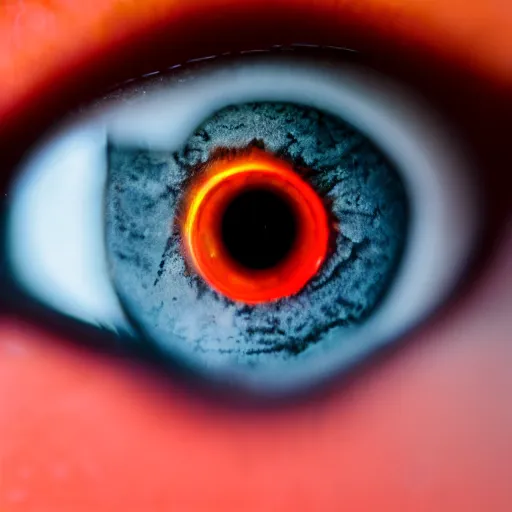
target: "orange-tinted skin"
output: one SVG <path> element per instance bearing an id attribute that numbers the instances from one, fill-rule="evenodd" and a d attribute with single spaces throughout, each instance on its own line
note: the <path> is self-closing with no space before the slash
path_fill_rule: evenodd
<path id="1" fill-rule="evenodd" d="M 242 410 L 200 400 L 181 388 L 162 381 L 151 373 L 82 349 L 19 316 L 0 319 L 0 511 L 8 511 L 224 511 L 464 511 L 512 511 L 512 460 L 510 391 L 512 387 L 512 228 L 505 223 L 483 272 L 449 309 L 409 336 L 403 347 L 350 382 L 342 381 L 311 401 L 270 410 Z M 512 4 L 507 0 L 432 0 L 424 3 L 407 0 L 362 0 L 354 3 L 324 0 L 246 0 L 241 9 L 239 0 L 196 1 L 164 0 L 36 0 L 2 3 L 0 10 L 0 141 L 9 136 L 35 138 L 34 118 L 28 116 L 42 105 L 57 105 L 56 95 L 65 88 L 77 87 L 80 78 L 90 78 L 102 61 L 104 68 L 110 54 L 168 23 L 176 30 L 192 11 L 201 8 L 212 25 L 237 14 L 237 23 L 243 23 L 243 10 L 265 11 L 269 21 L 281 6 L 309 13 L 309 20 L 325 19 L 326 26 L 341 25 L 352 35 L 360 31 L 427 58 L 432 55 L 446 62 L 446 70 L 465 69 L 481 90 L 489 90 L 488 101 L 512 87 Z M 332 44 L 346 32 L 329 32 Z M 504 149 L 495 159 L 507 162 Z"/>
<path id="2" fill-rule="evenodd" d="M 298 293 L 318 271 L 325 259 L 329 243 L 330 229 L 327 212 L 320 198 L 309 184 L 298 175 L 290 165 L 261 151 L 253 151 L 247 154 L 211 162 L 206 170 L 189 187 L 184 207 L 185 211 L 182 222 L 182 236 L 187 258 L 193 270 L 216 290 L 233 300 L 249 304 L 258 304 L 278 300 Z M 228 205 L 235 197 L 251 188 L 271 190 L 288 203 L 297 222 L 296 240 L 286 257 L 277 265 L 271 268 L 257 271 L 248 269 L 233 259 L 222 242 L 221 220 Z"/>

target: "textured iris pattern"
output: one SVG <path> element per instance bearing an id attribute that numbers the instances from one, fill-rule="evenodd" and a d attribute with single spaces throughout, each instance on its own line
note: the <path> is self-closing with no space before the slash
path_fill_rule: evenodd
<path id="1" fill-rule="evenodd" d="M 375 310 L 391 284 L 400 261 L 407 235 L 408 209 L 406 194 L 398 172 L 369 139 L 339 118 L 306 106 L 291 104 L 262 102 L 230 106 L 220 110 L 198 127 L 181 149 L 174 152 L 157 152 L 144 149 L 109 146 L 109 175 L 106 197 L 106 242 L 111 274 L 118 294 L 133 322 L 152 340 L 171 351 L 194 353 L 198 361 L 212 366 L 229 362 L 246 363 L 252 366 L 274 359 L 288 361 L 320 342 L 333 327 L 349 328 L 362 324 Z M 244 148 L 256 145 L 289 161 L 311 184 L 325 201 L 339 225 L 331 254 L 315 278 L 298 295 L 273 303 L 251 306 L 232 302 L 214 291 L 199 277 L 187 271 L 175 220 L 185 187 L 195 170 L 221 148 Z"/>

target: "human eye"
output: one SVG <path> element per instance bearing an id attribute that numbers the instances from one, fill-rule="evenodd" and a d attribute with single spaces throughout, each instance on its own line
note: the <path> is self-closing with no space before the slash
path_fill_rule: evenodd
<path id="1" fill-rule="evenodd" d="M 509 147 L 511 72 L 511 5 L 495 0 L 483 2 L 383 0 L 340 2 L 325 0 L 150 0 L 143 1 L 91 0 L 84 2 L 33 0 L 26 2 L 4 2 L 0 8 L 0 60 L 1 232 L 5 242 L 5 216 L 21 166 L 54 126 L 83 99 L 93 105 L 112 84 L 201 57 L 295 42 L 351 48 L 340 64 L 359 62 L 398 82 L 423 102 L 429 114 L 440 115 L 449 148 L 454 137 L 471 167 L 480 196 L 480 236 L 470 253 L 473 261 L 456 286 L 422 322 L 392 342 L 383 357 L 372 357 L 348 379 L 329 379 L 328 386 L 273 407 L 258 408 L 243 392 L 236 407 L 221 408 L 218 394 L 205 400 L 180 386 L 180 367 L 164 368 L 165 374 L 156 371 L 165 357 L 150 358 L 149 367 L 144 364 L 146 354 L 127 350 L 134 338 L 109 334 L 111 325 L 101 329 L 59 313 L 13 286 L 3 249 L 0 258 L 0 506 L 8 510 L 222 510 L 439 510 L 510 510 L 510 426 L 512 271 L 512 233 L 510 221 L 511 159 Z M 206 379 L 204 392 L 211 389 L 213 379 Z M 188 383 L 197 383 L 196 373 Z"/>
<path id="2" fill-rule="evenodd" d="M 179 279 L 189 279 L 185 274 L 191 270 L 198 275 L 200 283 L 209 283 L 199 268 L 185 269 L 187 255 L 175 250 L 184 246 L 181 241 L 174 246 L 171 256 L 180 259 L 177 274 L 173 275 L 171 281 L 153 278 L 155 272 L 169 279 L 169 254 L 164 254 L 171 234 L 161 215 L 169 215 L 170 225 L 175 226 L 168 199 L 163 202 L 165 211 L 156 217 L 158 224 L 151 227 L 148 231 L 160 234 L 161 239 L 154 241 L 152 246 L 144 241 L 137 246 L 136 237 L 148 230 L 142 225 L 146 221 L 139 212 L 139 219 L 128 219 L 141 225 L 131 232 L 132 267 L 115 260 L 116 254 L 121 260 L 119 245 L 128 243 L 119 235 L 120 229 L 127 222 L 127 218 L 121 220 L 118 226 L 107 231 L 107 259 L 102 249 L 102 229 L 97 221 L 102 219 L 100 210 L 92 205 L 90 210 L 81 212 L 83 218 L 96 219 L 96 228 L 77 229 L 70 215 L 54 208 L 68 199 L 70 209 L 75 204 L 84 204 L 82 196 L 74 198 L 68 191 L 84 192 L 81 181 L 65 183 L 63 179 L 73 179 L 72 174 L 53 175 L 56 181 L 52 182 L 48 174 L 47 189 L 26 189 L 29 200 L 24 202 L 34 207 L 37 203 L 37 211 L 41 213 L 40 220 L 36 225 L 27 220 L 34 217 L 32 210 L 25 210 L 24 214 L 17 212 L 16 192 L 10 195 L 13 207 L 11 233 L 14 238 L 9 239 L 12 251 L 10 260 L 13 264 L 13 276 L 24 283 L 24 287 L 39 299 L 65 314 L 118 331 L 130 331 L 135 324 L 148 344 L 154 343 L 167 356 L 175 357 L 193 369 L 216 379 L 232 381 L 251 387 L 287 388 L 303 388 L 320 379 L 346 370 L 373 354 L 377 348 L 400 336 L 441 303 L 459 277 L 471 255 L 471 246 L 476 230 L 476 217 L 480 212 L 480 205 L 474 200 L 469 173 L 454 151 L 456 144 L 453 137 L 444 135 L 443 130 L 436 132 L 426 120 L 421 107 L 413 122 L 402 119 L 401 131 L 392 131 L 396 126 L 379 123 L 383 116 L 388 120 L 412 117 L 409 105 L 404 108 L 396 94 L 390 101 L 392 108 L 383 107 L 387 93 L 382 94 L 380 110 L 372 101 L 382 93 L 380 83 L 372 90 L 374 80 L 380 80 L 375 74 L 366 82 L 359 80 L 348 72 L 344 82 L 356 80 L 353 89 L 367 89 L 365 99 L 350 97 L 351 101 L 356 104 L 366 101 L 379 116 L 364 118 L 360 111 L 350 114 L 351 108 L 347 106 L 337 111 L 335 106 L 343 103 L 341 96 L 336 97 L 337 102 L 322 87 L 307 103 L 300 96 L 305 90 L 314 91 L 313 80 L 306 80 L 295 85 L 295 95 L 292 102 L 281 93 L 274 96 L 267 91 L 259 91 L 250 103 L 250 95 L 245 97 L 248 87 L 230 90 L 232 98 L 241 95 L 234 106 L 227 102 L 212 111 L 212 103 L 204 106 L 203 110 L 208 110 L 215 130 L 215 122 L 222 124 L 227 111 L 222 109 L 237 108 L 235 115 L 247 116 L 249 110 L 255 111 L 255 103 L 263 110 L 253 115 L 260 115 L 265 109 L 277 111 L 282 107 L 292 109 L 290 117 L 304 115 L 304 109 L 311 113 L 319 112 L 334 119 L 326 132 L 343 131 L 339 126 L 354 126 L 356 131 L 348 132 L 350 136 L 359 134 L 377 148 L 370 158 L 389 160 L 389 164 L 383 165 L 376 182 L 391 184 L 388 191 L 384 186 L 377 188 L 380 198 L 375 194 L 374 203 L 369 195 L 364 196 L 358 211 L 346 212 L 334 212 L 332 203 L 344 196 L 343 186 L 352 191 L 352 196 L 345 198 L 349 202 L 357 197 L 361 185 L 356 172 L 352 172 L 353 184 L 346 177 L 339 196 L 327 197 L 324 189 L 322 196 L 320 178 L 313 188 L 322 201 L 331 203 L 325 210 L 328 217 L 332 216 L 340 235 L 333 235 L 333 223 L 328 224 L 329 238 L 335 249 L 333 254 L 323 254 L 321 268 L 291 296 L 277 297 L 280 301 L 262 306 L 247 305 L 241 300 L 242 305 L 230 304 L 226 306 L 221 299 L 215 303 L 201 292 L 202 301 L 196 298 L 184 308 L 184 299 L 190 291 L 180 298 L 164 293 Z M 160 186 L 170 196 L 177 194 L 177 206 L 188 189 L 181 182 L 170 188 L 168 179 L 172 174 L 168 164 L 179 147 L 171 147 L 168 128 L 183 129 L 182 133 L 197 138 L 202 125 L 210 120 L 207 115 L 198 115 L 199 107 L 194 111 L 185 112 L 181 123 L 170 123 L 166 116 L 166 107 L 176 120 L 175 111 L 159 98 L 161 103 L 141 101 L 141 105 L 129 105 L 107 128 L 108 137 L 113 137 L 113 141 L 107 149 L 104 132 L 97 141 L 97 147 L 102 148 L 103 155 L 109 157 L 108 166 L 110 183 L 115 182 L 121 190 L 126 183 L 124 170 L 131 165 L 128 158 L 138 158 L 152 162 L 148 168 L 150 173 L 163 168 L 167 174 L 155 187 Z M 351 247 L 364 241 L 362 234 L 366 229 L 357 218 L 364 218 L 366 213 L 372 224 L 379 225 L 379 229 L 369 230 L 371 240 L 381 240 L 367 251 L 372 256 L 354 257 L 357 267 L 366 261 L 367 269 L 364 273 L 359 267 L 359 274 L 365 276 L 357 281 L 340 281 L 337 285 L 345 290 L 345 296 L 338 295 L 336 291 L 321 304 L 319 297 L 307 296 L 308 288 L 315 288 L 315 277 L 319 283 L 328 278 L 329 263 L 335 268 L 337 250 L 344 251 L 346 257 L 350 259 Z M 211 318 L 232 318 L 214 333 L 214 326 L 209 325 L 201 337 L 182 340 L 182 332 L 196 329 L 197 323 L 207 325 L 207 315 L 197 318 L 191 316 L 184 328 L 182 319 L 196 310 L 195 306 L 214 307 L 218 302 L 224 309 L 214 309 L 215 313 Z M 299 320 L 300 327 L 305 323 L 313 326 L 303 334 L 303 338 L 294 336 L 291 343 L 288 334 L 275 336 L 284 329 L 275 326 L 281 321 L 296 318 L 299 311 L 306 311 L 316 304 L 319 310 L 333 309 L 338 300 L 341 306 L 329 314 L 310 313 L 309 318 Z M 57 259 L 55 249 L 61 242 L 53 241 L 47 236 L 54 231 L 56 219 L 67 220 L 69 232 L 64 238 L 69 241 L 70 253 L 62 260 Z M 241 317 L 257 316 L 254 311 L 261 313 L 255 321 L 244 318 L 246 332 L 254 333 L 253 321 L 264 332 L 270 332 L 269 339 L 255 340 L 256 334 L 242 336 L 231 333 L 224 339 L 225 332 L 232 328 L 235 312 Z M 126 199 L 129 195 L 139 195 L 149 186 L 146 179 L 138 189 L 130 189 L 123 197 L 115 195 L 115 187 L 107 188 L 107 205 L 106 224 L 111 227 L 116 216 L 114 204 Z M 155 293 L 148 295 L 143 292 L 149 288 L 140 270 L 144 265 L 134 265 L 133 261 L 145 257 L 148 249 L 152 254 L 153 261 L 143 269 L 148 272 L 145 278 L 164 288 Z M 268 153 L 274 142 L 266 137 L 251 137 L 247 134 L 242 145 L 238 142 L 228 149 L 247 149 L 254 138 L 258 139 Z M 320 330 L 328 332 L 331 338 L 326 345 L 321 336 L 313 335 L 313 340 L 305 346 L 304 339 L 308 339 L 318 330 L 315 323 L 322 317 L 328 316 Z M 88 190 L 91 204 L 100 205 L 102 176 Z M 163 317 L 171 317 L 171 324 L 181 323 L 180 332 L 175 332 L 174 328 L 151 316 L 155 310 L 163 307 Z M 353 303 L 351 287 L 363 295 L 368 307 Z M 56 186 L 60 181 L 64 186 L 64 194 L 51 201 L 49 192 L 57 190 Z M 92 175 L 87 165 L 80 170 L 73 164 L 80 175 L 78 179 L 91 179 Z M 42 212 L 54 211 L 55 217 L 48 216 L 48 230 L 39 229 L 44 217 Z M 42 263 L 47 262 L 50 266 L 38 268 L 32 261 L 23 261 L 22 254 L 27 255 Z M 92 167 L 101 167 L 101 163 L 88 161 L 89 155 L 77 154 L 78 158 Z M 209 156 L 189 166 L 189 174 L 195 172 L 195 168 L 208 163 Z M 390 240 L 389 233 L 379 230 L 383 223 L 393 227 L 393 242 L 386 244 Z M 337 72 L 322 73 L 319 82 L 326 85 Z M 381 206 L 390 204 L 394 205 L 393 214 L 383 215 Z M 279 318 L 273 308 L 290 309 L 287 317 Z M 305 73 L 316 79 L 319 66 L 312 66 Z M 286 154 L 284 159 L 296 169 L 297 163 L 292 154 Z M 207 90 L 205 77 L 201 77 L 189 83 L 193 86 L 202 81 L 203 91 Z M 56 162 L 64 163 L 62 154 L 57 153 L 57 159 L 49 166 L 56 170 Z M 405 146 L 396 141 L 409 131 Z M 239 345 L 242 340 L 244 346 L 240 351 L 237 347 L 233 358 L 233 343 Z M 38 293 L 34 290 L 33 284 L 44 279 Z M 32 226 L 37 227 L 37 232 L 33 236 L 25 229 Z M 426 163 L 429 170 L 416 170 L 418 164 Z M 379 255 L 387 264 L 379 267 L 376 262 Z M 109 277 L 106 270 L 107 263 L 118 271 L 112 271 Z M 67 265 L 76 271 L 69 274 L 63 273 Z M 47 206 L 36 202 L 43 198 L 50 201 Z M 185 124 L 190 118 L 195 119 L 195 127 Z M 385 141 L 384 137 L 386 130 L 388 136 L 391 132 L 396 136 Z M 146 119 L 145 123 L 138 127 L 138 116 Z M 220 138 L 219 147 L 226 148 L 225 139 Z M 44 241 L 44 245 L 27 245 L 39 240 Z M 219 290 L 213 286 L 213 295 L 217 300 Z M 434 148 L 436 140 L 444 139 L 444 143 Z M 59 298 L 57 283 L 64 292 Z M 406 160 L 413 155 L 418 159 L 414 162 Z M 121 162 L 125 159 L 125 164 L 116 166 L 113 161 Z M 290 305 L 295 302 L 299 306 L 295 311 Z M 20 183 L 30 175 L 26 174 L 21 176 Z M 338 127 L 333 127 L 338 117 L 340 122 Z M 273 73 L 279 77 L 279 70 L 274 68 Z M 65 145 L 63 150 L 73 159 Z M 154 257 L 157 252 L 160 256 L 158 263 Z M 355 157 L 351 152 L 342 157 Z M 17 218 L 23 225 L 13 224 Z M 184 95 L 184 88 L 175 86 Z M 294 86 L 289 86 L 287 91 L 289 95 Z M 139 274 L 132 277 L 137 266 Z M 130 114 L 132 109 L 137 111 L 138 115 Z M 124 214 L 135 204 L 129 204 Z M 119 308 L 119 296 L 124 309 Z M 107 278 L 112 277 L 114 288 Z M 208 341 L 212 342 L 213 350 L 208 346 Z M 194 352 L 188 349 L 191 345 L 195 347 Z M 133 157 L 133 150 L 140 152 Z M 295 150 L 305 152 L 303 147 Z M 249 307 L 253 313 L 246 314 Z M 445 167 L 447 172 L 438 172 Z M 455 231 L 458 237 L 450 236 Z M 346 306 L 350 302 L 353 310 Z M 150 115 L 144 114 L 144 107 Z M 44 185 L 44 178 L 38 181 Z M 290 54 L 285 61 L 293 58 Z M 202 151 L 195 146 L 194 151 Z M 418 233 L 418 223 L 422 227 Z M 76 236 L 75 244 L 70 245 Z M 271 346 L 267 351 L 264 345 Z M 169 309 L 165 309 L 169 300 Z M 307 181 L 314 181 L 310 176 Z M 370 187 L 368 194 L 373 194 Z M 376 218 L 371 218 L 378 211 Z M 240 62 L 243 68 L 243 57 Z"/>
<path id="3" fill-rule="evenodd" d="M 295 53 L 271 52 L 265 57 L 220 58 L 174 72 L 115 92 L 124 99 L 106 101 L 99 113 L 77 115 L 30 156 L 12 190 L 7 225 L 7 247 L 12 276 L 28 293 L 62 314 L 133 337 L 208 379 L 268 393 L 303 390 L 363 361 L 419 322 L 446 298 L 468 263 L 476 233 L 479 208 L 466 161 L 457 154 L 456 143 L 409 94 L 386 83 L 385 78 L 363 67 L 304 58 Z"/>

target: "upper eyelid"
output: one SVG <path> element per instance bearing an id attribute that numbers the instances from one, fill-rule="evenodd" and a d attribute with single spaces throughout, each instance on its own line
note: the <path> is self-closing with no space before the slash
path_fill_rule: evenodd
<path id="1" fill-rule="evenodd" d="M 124 6 L 122 13 L 117 11 L 114 2 L 100 0 L 83 6 L 76 6 L 80 13 L 71 5 L 49 8 L 37 3 L 4 9 L 0 17 L 0 63 L 3 85 L 0 95 L 0 117 L 4 122 L 20 108 L 19 104 L 50 80 L 57 80 L 79 62 L 88 65 L 102 52 L 116 49 L 113 41 L 122 37 L 128 39 L 158 29 L 166 19 L 172 25 L 175 11 L 186 21 L 186 15 L 204 9 L 203 14 L 214 11 L 218 16 L 222 7 L 212 8 L 213 2 L 205 1 L 173 8 L 170 3 L 153 0 L 145 2 L 145 9 Z M 458 6 L 450 2 L 428 3 L 389 3 L 384 0 L 375 0 L 355 10 L 344 3 L 319 6 L 317 2 L 290 0 L 273 1 L 270 8 L 264 1 L 255 1 L 238 9 L 225 5 L 226 10 L 231 9 L 232 16 L 244 16 L 250 19 L 250 9 L 254 10 L 254 19 L 265 10 L 267 23 L 280 16 L 293 4 L 294 10 L 288 13 L 288 21 L 298 10 L 331 24 L 330 17 L 338 26 L 355 27 L 347 32 L 375 32 L 383 39 L 394 40 L 400 45 L 413 43 L 417 48 L 437 48 L 437 53 L 450 54 L 468 62 L 490 77 L 500 78 L 507 84 L 512 83 L 512 66 L 506 66 L 507 49 L 512 43 L 512 34 L 506 28 L 510 23 L 512 10 L 498 10 L 493 2 L 479 2 L 465 7 L 464 16 L 457 16 Z M 41 25 L 52 24 L 54 29 L 42 35 L 40 29 Z M 56 60 L 54 56 L 56 47 L 60 47 L 65 56 Z M 33 38 L 37 39 L 38 45 L 22 44 Z M 36 66 L 42 60 L 46 61 L 46 66 Z M 108 26 L 108 38 L 102 27 Z M 335 42 L 331 34 L 325 38 Z M 440 51 L 439 39 L 444 43 Z"/>

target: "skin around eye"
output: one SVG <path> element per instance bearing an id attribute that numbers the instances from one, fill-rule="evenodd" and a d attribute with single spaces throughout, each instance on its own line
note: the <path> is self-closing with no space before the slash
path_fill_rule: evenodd
<path id="1" fill-rule="evenodd" d="M 509 430 L 512 426 L 509 390 L 512 386 L 510 320 L 512 305 L 512 231 L 504 228 L 484 274 L 448 313 L 416 335 L 407 350 L 401 351 L 347 388 L 335 388 L 312 402 L 266 414 L 248 411 L 226 411 L 198 402 L 177 388 L 164 393 L 159 379 L 133 367 L 71 346 L 65 336 L 51 333 L 13 317 L 0 320 L 0 506 L 7 510 L 167 510 L 177 508 L 193 510 L 349 510 L 482 511 L 508 512 L 512 506 Z M 69 76 L 79 63 L 91 69 L 96 56 L 127 39 L 171 18 L 176 9 L 191 2 L 119 2 L 99 0 L 81 4 L 69 2 L 37 2 L 3 5 L 0 12 L 0 58 L 3 84 L 0 105 L 3 137 L 16 118 L 29 134 L 30 108 L 47 103 L 54 80 Z M 512 10 L 508 3 L 447 1 L 419 2 L 380 0 L 357 5 L 352 12 L 348 3 L 294 2 L 315 15 L 325 4 L 340 19 L 360 20 L 418 48 L 427 47 L 457 67 L 464 61 L 479 76 L 480 92 L 474 103 L 491 104 L 496 87 L 509 87 Z M 484 128 L 495 136 L 493 158 L 487 164 L 507 169 L 509 159 L 494 123 Z M 483 115 L 472 109 L 472 122 L 479 125 Z M 492 117 L 498 124 L 503 115 L 496 106 Z M 245 2 L 265 9 L 271 3 Z"/>

